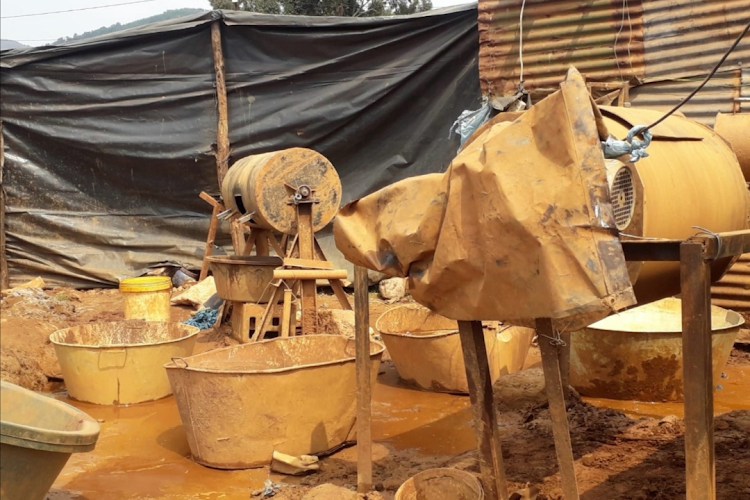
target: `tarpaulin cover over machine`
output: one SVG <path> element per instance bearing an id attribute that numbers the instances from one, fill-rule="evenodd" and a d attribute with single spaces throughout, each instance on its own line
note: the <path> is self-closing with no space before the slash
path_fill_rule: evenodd
<path id="1" fill-rule="evenodd" d="M 710 128 L 676 115 L 654 128 L 654 139 L 648 149 L 650 156 L 633 164 L 615 163 L 633 174 L 627 195 L 633 201 L 625 218 L 618 198 L 618 218 L 614 217 L 606 165 L 599 142 L 610 134 L 621 139 L 632 125 L 651 122 L 662 114 L 652 111 L 621 108 L 598 108 L 592 101 L 580 74 L 572 69 L 560 89 L 522 114 L 499 115 L 476 132 L 443 175 L 432 174 L 402 181 L 343 207 L 334 225 L 337 246 L 348 259 L 367 268 L 409 278 L 413 298 L 441 315 L 460 320 L 557 318 L 559 329 L 572 330 L 629 305 L 651 301 L 679 292 L 679 268 L 665 263 L 626 266 L 618 238 L 623 232 L 632 236 L 683 239 L 699 231 L 694 224 L 720 233 L 746 228 L 749 204 L 738 161 L 727 144 Z M 715 280 L 727 269 L 729 259 L 716 261 Z M 629 280 L 636 279 L 635 298 Z"/>
<path id="2" fill-rule="evenodd" d="M 8 257 L 14 284 L 41 275 L 49 285 L 109 286 L 149 265 L 169 260 L 195 265 L 202 259 L 211 208 L 197 197 L 200 192 L 218 193 L 215 153 L 217 119 L 215 81 L 211 40 L 211 22 L 220 22 L 227 84 L 231 162 L 249 155 L 295 147 L 312 148 L 329 158 L 342 180 L 344 203 L 401 179 L 445 169 L 458 148 L 458 136 L 446 141 L 452 123 L 462 111 L 479 105 L 477 9 L 475 4 L 409 16 L 374 18 L 271 16 L 244 12 L 216 11 L 64 45 L 3 52 L 1 57 L 2 115 L 6 149 L 4 186 L 7 192 Z M 330 259 L 339 261 L 329 237 L 321 241 Z"/>

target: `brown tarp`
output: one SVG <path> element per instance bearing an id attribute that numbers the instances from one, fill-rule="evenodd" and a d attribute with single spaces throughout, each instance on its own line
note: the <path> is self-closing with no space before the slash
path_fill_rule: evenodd
<path id="1" fill-rule="evenodd" d="M 636 303 L 609 201 L 604 161 L 600 143 L 608 133 L 579 73 L 572 67 L 560 90 L 543 100 L 513 122 L 497 123 L 479 130 L 444 173 L 409 178 L 342 207 L 333 227 L 337 246 L 347 259 L 356 264 L 394 276 L 408 276 L 411 293 L 418 302 L 447 317 L 459 320 L 518 320 L 550 317 L 558 320 L 558 328 L 570 329 Z"/>

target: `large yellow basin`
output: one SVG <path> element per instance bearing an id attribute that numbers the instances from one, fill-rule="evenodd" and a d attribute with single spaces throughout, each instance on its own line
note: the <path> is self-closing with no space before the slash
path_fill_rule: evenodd
<path id="1" fill-rule="evenodd" d="M 602 398 L 656 402 L 665 401 L 681 401 L 683 396 L 683 376 L 681 300 L 674 298 L 669 298 L 607 317 L 572 335 L 571 358 L 571 384 L 583 395 Z M 744 320 L 737 312 L 711 306 L 713 379 L 718 385 L 721 372 L 728 359 L 735 339 Z"/>
<path id="2" fill-rule="evenodd" d="M 375 328 L 381 335 L 400 377 L 409 384 L 425 390 L 455 393 L 468 393 L 468 385 L 457 322 L 439 315 L 422 306 L 410 304 L 389 309 L 377 319 Z M 485 329 L 484 334 L 492 382 L 502 375 L 519 371 L 522 367 L 535 333 L 534 329 L 515 326 L 500 326 L 497 330 Z"/>
<path id="3" fill-rule="evenodd" d="M 69 395 L 76 400 L 105 405 L 123 405 L 155 400 L 171 394 L 171 388 L 163 366 L 174 356 L 184 357 L 192 354 L 199 328 L 178 323 L 149 322 L 145 321 L 121 321 L 116 322 L 88 324 L 64 329 L 51 334 L 50 339 L 54 346 Z"/>
<path id="4" fill-rule="evenodd" d="M 237 469 L 257 467 L 269 464 L 274 450 L 293 456 L 322 453 L 336 448 L 353 438 L 356 415 L 355 342 L 342 336 L 326 335 L 311 335 L 274 339 L 211 351 L 183 359 L 175 359 L 166 366 L 193 458 L 197 463 L 221 469 Z M 384 346 L 377 342 L 371 342 L 371 377 L 376 378 Z"/>

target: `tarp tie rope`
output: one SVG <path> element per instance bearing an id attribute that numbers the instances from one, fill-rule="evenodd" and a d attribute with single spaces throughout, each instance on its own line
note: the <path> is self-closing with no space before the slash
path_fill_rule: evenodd
<path id="1" fill-rule="evenodd" d="M 545 338 L 549 340 L 551 345 L 555 347 L 564 347 L 567 345 L 565 341 L 562 340 L 560 331 L 555 328 L 555 336 L 551 337 L 543 334 L 537 334 L 540 336 Z"/>
<path id="2" fill-rule="evenodd" d="M 601 143 L 605 159 L 616 159 L 624 155 L 630 155 L 628 161 L 632 163 L 637 162 L 640 158 L 644 158 L 649 156 L 646 149 L 650 144 L 653 137 L 652 133 L 648 130 L 646 125 L 636 125 L 629 130 L 625 140 L 619 140 L 611 136 Z M 641 133 L 644 140 L 642 141 L 635 137 Z"/>

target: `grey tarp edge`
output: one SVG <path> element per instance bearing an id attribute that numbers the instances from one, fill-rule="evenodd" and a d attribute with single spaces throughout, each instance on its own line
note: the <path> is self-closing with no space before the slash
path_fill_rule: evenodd
<path id="1" fill-rule="evenodd" d="M 202 190 L 217 193 L 215 158 L 216 108 L 209 22 L 217 17 L 216 11 L 53 48 L 4 51 L 1 57 L 2 115 L 6 144 L 5 187 L 8 194 L 7 211 L 8 253 L 12 282 L 17 283 L 41 275 L 50 285 L 110 286 L 156 262 L 177 261 L 194 266 L 201 262 L 210 208 L 196 196 Z M 479 106 L 476 5 L 468 5 L 412 16 L 367 19 L 309 18 L 221 11 L 229 106 L 232 158 L 296 145 L 316 149 L 331 159 L 343 180 L 345 202 L 405 177 L 445 170 L 458 145 L 457 137 L 447 141 L 447 130 L 462 110 Z M 345 265 L 325 230 L 320 242 L 336 265 Z"/>

